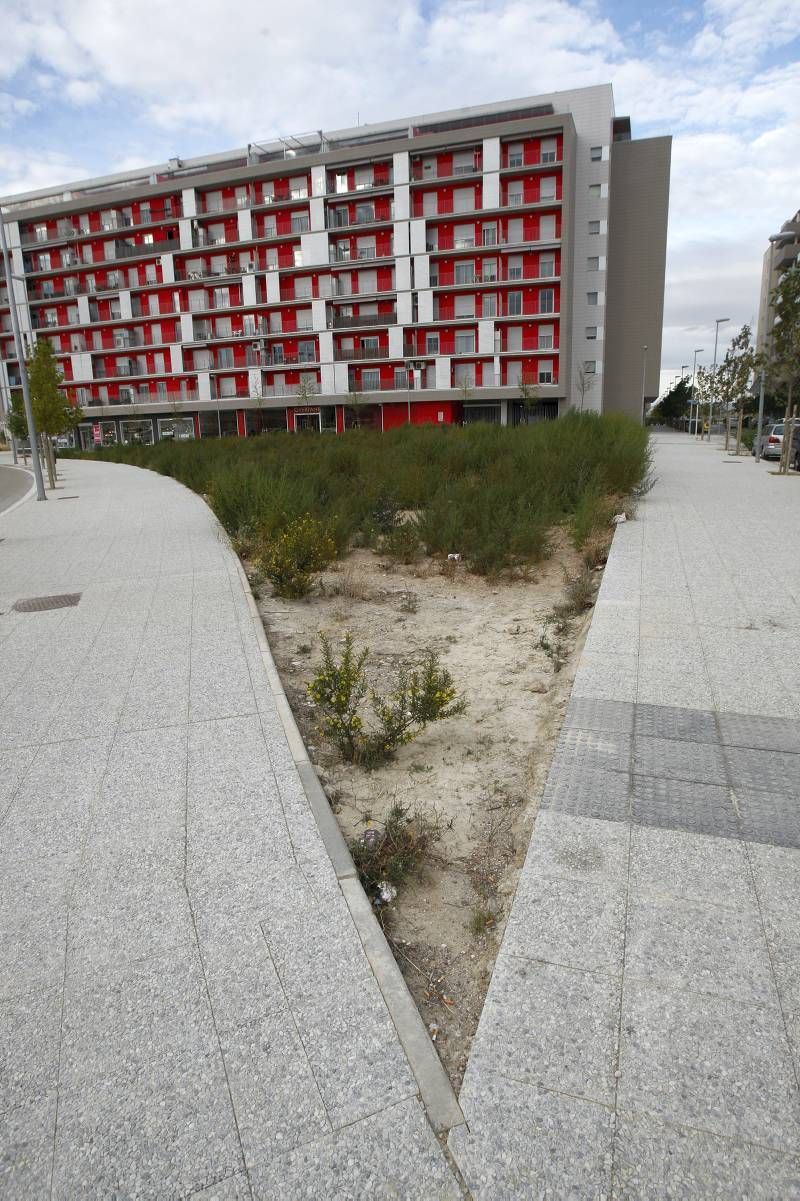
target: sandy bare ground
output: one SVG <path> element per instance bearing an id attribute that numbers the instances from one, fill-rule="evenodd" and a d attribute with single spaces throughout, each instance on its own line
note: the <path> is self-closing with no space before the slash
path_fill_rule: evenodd
<path id="1" fill-rule="evenodd" d="M 565 645 L 566 659 L 559 671 L 539 643 L 543 632 L 554 638 L 547 619 L 564 595 L 565 576 L 579 572 L 579 556 L 561 539 L 553 556 L 525 581 L 493 582 L 468 574 L 462 566 L 423 560 L 412 566 L 396 566 L 370 550 L 358 550 L 323 574 L 320 587 L 308 600 L 288 601 L 270 596 L 266 585 L 258 601 L 263 623 L 292 708 L 346 839 L 358 838 L 370 824 L 379 825 L 394 802 L 438 813 L 442 830 L 435 856 L 419 879 L 403 887 L 395 903 L 381 913 L 396 957 L 456 1090 L 460 1083 L 534 821 L 555 739 L 559 731 L 588 615 L 577 619 Z M 346 631 L 352 632 L 356 648 L 370 647 L 367 671 L 376 688 L 388 687 L 394 665 L 416 660 L 424 650 L 437 650 L 469 705 L 465 714 L 430 727 L 391 762 L 371 772 L 340 762 L 321 737 L 305 688 L 320 660 L 319 632 L 327 632 L 337 650 Z"/>

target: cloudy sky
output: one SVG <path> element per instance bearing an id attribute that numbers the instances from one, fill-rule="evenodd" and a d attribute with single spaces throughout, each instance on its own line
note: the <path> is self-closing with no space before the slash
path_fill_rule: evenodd
<path id="1" fill-rule="evenodd" d="M 674 140 L 662 382 L 670 379 L 701 345 L 711 360 L 714 317 L 730 316 L 732 329 L 756 316 L 761 259 L 767 236 L 800 207 L 800 23 L 796 6 L 786 0 L 707 0 L 703 5 L 640 0 L 272 0 L 0 0 L 0 194 L 211 152 L 282 134 L 329 128 L 609 81 L 613 82 L 617 113 L 632 115 L 634 137 L 670 133 Z"/>

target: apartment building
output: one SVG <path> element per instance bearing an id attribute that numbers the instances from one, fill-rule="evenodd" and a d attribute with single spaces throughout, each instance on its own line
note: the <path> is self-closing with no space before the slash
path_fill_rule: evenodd
<path id="1" fill-rule="evenodd" d="M 761 352 L 768 348 L 769 335 L 774 323 L 774 314 L 771 298 L 783 275 L 800 261 L 800 210 L 794 216 L 784 222 L 779 233 L 771 236 L 762 261 L 762 273 L 756 334 L 756 347 Z"/>
<path id="2" fill-rule="evenodd" d="M 648 346 L 644 392 L 651 398 L 658 393 L 669 177 L 670 138 L 631 141 L 629 118 L 615 117 L 611 87 L 607 85 L 254 144 L 243 149 L 1 199 L 25 336 L 50 338 L 63 370 L 65 391 L 86 413 L 79 433 L 83 444 L 300 430 L 341 431 L 356 422 L 384 429 L 410 422 L 519 421 L 557 416 L 572 406 L 642 415 L 642 346 Z M 13 388 L 19 376 L 10 327 L 8 283 L 0 280 L 0 381 Z"/>

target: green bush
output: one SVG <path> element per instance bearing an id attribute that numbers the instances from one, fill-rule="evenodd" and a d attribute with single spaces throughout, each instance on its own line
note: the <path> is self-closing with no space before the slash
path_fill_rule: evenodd
<path id="1" fill-rule="evenodd" d="M 437 653 L 426 651 L 418 668 L 400 667 L 393 690 L 383 696 L 369 689 L 365 668 L 368 657 L 368 649 L 356 654 L 351 633 L 346 633 L 341 658 L 337 661 L 328 638 L 321 634 L 323 658 L 322 666 L 307 686 L 309 695 L 320 711 L 322 732 L 335 746 L 344 760 L 371 767 L 390 758 L 400 746 L 408 744 L 430 724 L 463 713 L 467 707 L 464 699 L 458 697 L 452 677 L 447 669 L 440 666 Z M 371 729 L 366 728 L 360 712 L 368 693 L 375 721 Z"/>
<path id="2" fill-rule="evenodd" d="M 381 546 L 382 552 L 393 561 L 408 565 L 414 563 L 420 556 L 423 549 L 420 537 L 419 528 L 415 521 L 408 521 L 402 524 L 395 525 L 383 539 Z"/>
<path id="3" fill-rule="evenodd" d="M 472 571 L 493 576 L 535 563 L 547 554 L 551 527 L 566 522 L 580 545 L 605 514 L 607 498 L 627 496 L 643 481 L 649 467 L 647 430 L 621 415 L 571 414 L 562 419 L 512 428 L 479 423 L 467 426 L 406 426 L 387 432 L 355 429 L 336 437 L 300 438 L 286 432 L 255 439 L 206 439 L 182 443 L 162 442 L 150 447 L 115 447 L 87 453 L 87 457 L 131 463 L 171 475 L 205 497 L 231 537 L 254 528 L 278 535 L 289 522 L 308 514 L 324 523 L 340 555 L 354 542 L 372 545 L 398 528 L 401 510 L 417 512 L 419 537 L 433 556 L 457 552 Z"/>
<path id="4" fill-rule="evenodd" d="M 360 838 L 351 841 L 350 850 L 363 888 L 378 909 L 390 903 L 399 887 L 414 875 L 418 875 L 432 856 L 433 849 L 441 835 L 441 824 L 436 815 L 412 810 L 399 804 L 392 805 L 382 830 L 373 826 L 364 831 Z"/>
<path id="5" fill-rule="evenodd" d="M 294 599 L 308 595 L 313 586 L 315 575 L 336 557 L 336 545 L 325 526 L 308 513 L 289 522 L 280 533 L 265 531 L 261 537 L 261 544 L 256 561 L 256 566 L 271 583 L 277 596 Z"/>

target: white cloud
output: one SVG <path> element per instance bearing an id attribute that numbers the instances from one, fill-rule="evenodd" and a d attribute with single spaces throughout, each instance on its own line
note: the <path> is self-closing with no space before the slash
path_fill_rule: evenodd
<path id="1" fill-rule="evenodd" d="M 0 92 L 0 126 L 7 126 L 12 124 L 16 118 L 31 115 L 36 109 L 36 104 L 28 99 L 15 96 L 7 92 Z"/>
<path id="2" fill-rule="evenodd" d="M 85 178 L 89 174 L 86 165 L 59 151 L 21 150 L 19 146 L 0 143 L 0 196 L 10 196 L 17 192 L 32 191 Z"/>
<path id="3" fill-rule="evenodd" d="M 796 147 L 800 144 L 800 61 L 789 49 L 798 32 L 796 7 L 779 0 L 718 0 L 662 11 L 662 29 L 646 33 L 610 21 L 608 0 L 397 0 L 393 5 L 357 0 L 338 5 L 316 0 L 253 7 L 249 0 L 194 0 L 191 6 L 150 0 L 18 0 L 4 18 L 1 77 L 39 85 L 31 94 L 45 108 L 59 92 L 89 111 L 101 92 L 132 118 L 118 129 L 119 160 L 92 165 L 102 173 L 163 160 L 165 141 L 180 155 L 187 142 L 211 151 L 284 133 L 345 126 L 438 109 L 610 81 L 614 84 L 618 112 L 631 114 L 635 133 L 674 133 L 664 362 L 676 357 L 678 368 L 697 341 L 696 327 L 713 320 L 721 294 L 737 323 L 750 319 L 757 302 L 761 254 L 768 234 L 800 205 Z M 15 178 L 53 173 L 47 183 L 75 178 L 81 171 L 45 148 Z"/>

